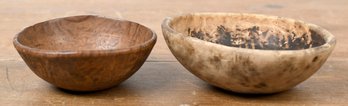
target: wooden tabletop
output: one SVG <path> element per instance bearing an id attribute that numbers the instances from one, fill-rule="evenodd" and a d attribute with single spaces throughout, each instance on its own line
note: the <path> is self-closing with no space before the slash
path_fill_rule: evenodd
<path id="1" fill-rule="evenodd" d="M 153 0 L 144 0 L 140 1 L 122 0 L 117 1 L 105 0 L 71 0 L 63 2 L 63 0 L 37 0 L 33 1 L 25 0 L 0 0 L 0 88 L 0 105 L 99 105 L 170 105 L 179 106 L 202 105 L 275 105 L 283 104 L 288 105 L 348 105 L 348 48 L 348 30 L 348 1 L 346 0 L 237 0 L 209 0 L 205 1 L 199 0 L 173 0 L 169 1 Z M 165 17 L 191 12 L 222 12 L 255 13 L 282 16 L 302 20 L 319 25 L 328 30 L 336 36 L 337 40 L 336 48 L 328 60 L 317 73 L 304 82 L 292 89 L 284 92 L 270 95 L 251 95 L 239 94 L 219 89 L 211 86 L 189 73 L 172 55 L 164 41 L 161 30 L 160 25 Z M 130 78 L 120 85 L 110 89 L 102 91 L 86 93 L 81 93 L 62 90 L 55 87 L 46 82 L 35 75 L 22 60 L 12 45 L 12 37 L 24 28 L 39 22 L 54 18 L 80 14 L 94 14 L 114 18 L 122 18 L 140 23 L 154 30 L 158 36 L 158 41 L 150 56 L 140 70 Z"/>

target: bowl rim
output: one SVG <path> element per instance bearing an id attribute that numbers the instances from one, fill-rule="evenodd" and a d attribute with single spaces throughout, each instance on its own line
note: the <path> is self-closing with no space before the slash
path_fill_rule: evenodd
<path id="1" fill-rule="evenodd" d="M 255 52 L 255 51 L 262 52 L 271 52 L 290 53 L 296 52 L 311 51 L 324 51 L 327 49 L 332 48 L 336 45 L 336 41 L 335 36 L 333 36 L 330 32 L 323 28 L 314 24 L 305 22 L 304 21 L 295 19 L 277 16 L 249 13 L 240 13 L 220 12 L 199 12 L 195 13 L 191 13 L 183 14 L 171 17 L 166 17 L 162 23 L 162 28 L 167 30 L 170 33 L 177 35 L 179 35 L 185 39 L 201 43 L 207 45 L 212 45 L 216 47 L 222 47 L 225 49 L 231 49 L 240 51 L 240 50 L 244 51 Z M 284 19 L 288 21 L 293 21 L 300 22 L 307 26 L 312 30 L 320 34 L 320 35 L 325 41 L 325 43 L 319 46 L 305 49 L 285 50 L 274 50 L 256 49 L 240 48 L 227 46 L 206 41 L 196 38 L 184 35 L 183 33 L 178 32 L 171 27 L 170 26 L 171 23 L 174 19 L 186 16 L 208 16 L 206 15 L 225 16 L 231 15 L 250 16 L 254 16 L 261 17 L 269 19 Z M 170 35 L 163 35 L 166 36 L 172 36 Z"/>
<path id="2" fill-rule="evenodd" d="M 23 52 L 28 53 L 34 55 L 44 56 L 51 57 L 61 57 L 68 56 L 66 57 L 73 56 L 87 56 L 98 55 L 96 56 L 103 55 L 124 53 L 135 52 L 142 49 L 143 49 L 148 46 L 157 41 L 157 37 L 155 32 L 151 29 L 139 23 L 127 20 L 118 18 L 109 18 L 104 16 L 94 15 L 76 15 L 72 16 L 69 16 L 57 18 L 55 18 L 40 22 L 34 24 L 23 29 L 18 33 L 17 33 L 13 39 L 13 44 L 17 50 Z M 71 18 L 73 17 L 90 17 L 101 18 L 110 20 L 115 21 L 123 21 L 127 22 L 134 23 L 141 26 L 150 31 L 151 31 L 152 35 L 150 39 L 142 43 L 134 45 L 131 46 L 126 48 L 106 49 L 102 49 L 82 50 L 52 50 L 42 49 L 34 47 L 30 47 L 19 42 L 18 38 L 22 32 L 23 32 L 29 28 L 43 23 L 60 19 Z"/>

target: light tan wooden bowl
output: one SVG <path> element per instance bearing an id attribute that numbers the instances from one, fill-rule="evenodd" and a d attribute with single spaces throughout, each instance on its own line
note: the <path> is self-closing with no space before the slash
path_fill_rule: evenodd
<path id="1" fill-rule="evenodd" d="M 173 54 L 177 59 L 185 68 L 196 76 L 212 85 L 236 92 L 245 93 L 273 93 L 287 90 L 307 79 L 317 71 L 324 63 L 334 48 L 336 42 L 334 36 L 324 29 L 315 25 L 296 20 L 274 16 L 270 16 L 253 14 L 225 13 L 194 13 L 175 17 L 166 18 L 162 24 L 163 34 L 167 44 Z"/>

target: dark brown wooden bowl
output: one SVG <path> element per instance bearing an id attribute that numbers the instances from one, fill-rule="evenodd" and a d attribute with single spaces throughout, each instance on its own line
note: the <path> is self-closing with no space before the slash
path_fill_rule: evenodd
<path id="1" fill-rule="evenodd" d="M 137 23 L 124 20 L 118 20 L 95 16 L 85 15 L 83 16 L 77 16 L 61 18 L 45 21 L 26 28 L 21 32 L 15 36 L 13 43 L 18 52 L 32 71 L 41 78 L 58 87 L 70 90 L 79 91 L 92 91 L 105 89 L 117 85 L 128 78 L 140 68 L 150 53 L 156 41 L 156 34 L 148 28 Z"/>

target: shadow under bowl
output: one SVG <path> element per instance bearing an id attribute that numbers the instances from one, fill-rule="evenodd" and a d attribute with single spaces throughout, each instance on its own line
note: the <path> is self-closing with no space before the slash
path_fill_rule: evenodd
<path id="1" fill-rule="evenodd" d="M 13 43 L 18 52 L 29 67 L 37 76 L 58 87 L 69 90 L 78 91 L 92 91 L 105 89 L 116 85 L 124 81 L 137 71 L 143 64 L 150 53 L 156 41 L 156 36 L 154 32 L 148 28 L 137 23 L 124 20 L 119 20 L 89 15 L 84 15 L 80 16 L 76 16 L 54 19 L 39 23 L 28 27 L 15 36 Z"/>
<path id="2" fill-rule="evenodd" d="M 236 92 L 243 93 L 273 93 L 287 90 L 307 79 L 319 69 L 329 56 L 334 48 L 336 42 L 334 36 L 327 31 L 315 25 L 296 20 L 280 17 L 254 14 L 234 13 L 195 13 L 174 17 L 166 18 L 162 24 L 162 31 L 167 44 L 173 54 L 182 65 L 189 71 L 201 79 L 215 86 Z"/>

